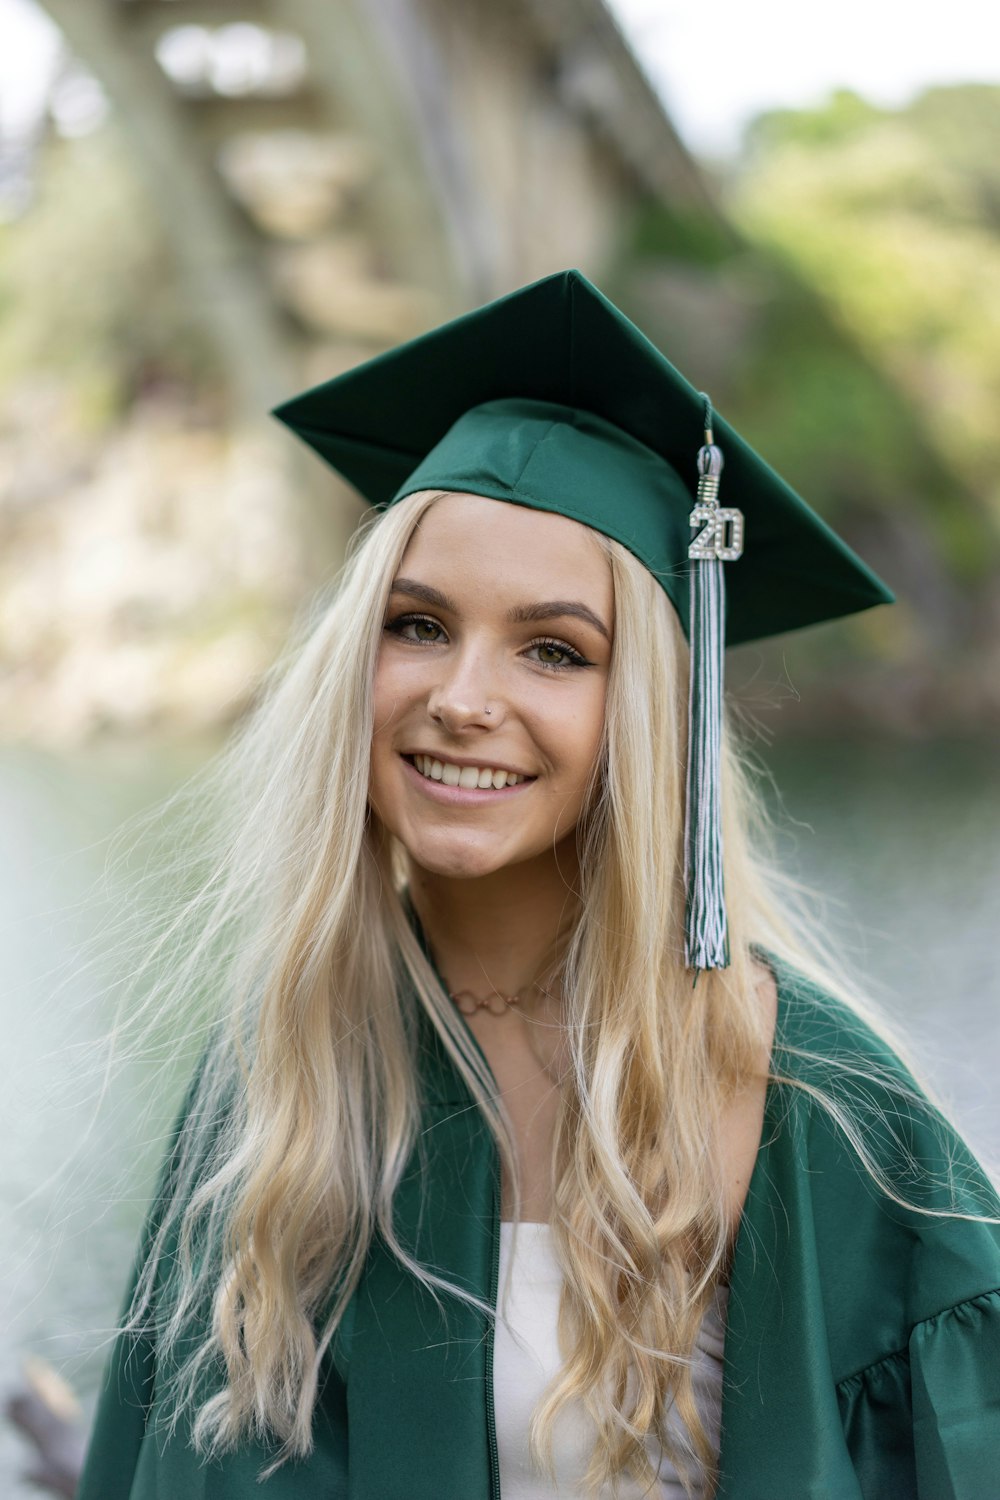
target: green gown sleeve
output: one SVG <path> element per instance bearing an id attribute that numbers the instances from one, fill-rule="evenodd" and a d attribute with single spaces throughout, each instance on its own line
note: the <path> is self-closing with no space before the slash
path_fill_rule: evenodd
<path id="1" fill-rule="evenodd" d="M 916 1324 L 905 1351 L 893 1354 L 843 1382 L 838 1389 L 847 1440 L 865 1496 L 906 1495 L 928 1500 L 981 1500 L 995 1491 L 1000 1450 L 1000 1289 L 962 1302 Z"/>

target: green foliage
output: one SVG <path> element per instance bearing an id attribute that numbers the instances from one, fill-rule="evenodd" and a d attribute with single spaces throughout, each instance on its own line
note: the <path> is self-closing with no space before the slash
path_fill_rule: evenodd
<path id="1" fill-rule="evenodd" d="M 733 394 L 749 437 L 793 483 L 814 493 L 819 486 L 829 506 L 836 507 L 839 496 L 862 487 L 867 494 L 893 493 L 900 464 L 897 406 L 891 391 L 832 330 L 814 302 L 789 285 L 760 321 Z"/>
<path id="2" fill-rule="evenodd" d="M 821 298 L 833 323 L 862 356 L 852 378 L 836 373 L 841 356 L 826 341 L 813 366 L 802 352 L 775 361 L 773 348 L 759 350 L 763 369 L 780 370 L 779 384 L 795 386 L 800 403 L 822 409 L 845 436 L 861 441 L 872 484 L 928 517 L 954 571 L 971 578 L 996 562 L 1000 507 L 1000 254 L 1000 88 L 987 86 L 933 89 L 900 112 L 878 110 L 849 94 L 836 94 L 823 108 L 765 116 L 750 129 L 731 198 L 739 223 L 757 244 L 766 246 Z M 900 413 L 908 405 L 918 420 L 908 428 Z M 811 420 L 803 414 L 790 425 L 805 433 Z"/>
<path id="3" fill-rule="evenodd" d="M 757 117 L 747 129 L 744 145 L 748 152 L 766 153 L 779 149 L 790 142 L 820 148 L 838 144 L 867 130 L 876 119 L 883 118 L 883 112 L 851 90 L 837 90 L 822 110 L 802 111 L 786 109 L 769 111 Z"/>
<path id="4" fill-rule="evenodd" d="M 730 257 L 734 248 L 734 237 L 721 217 L 688 205 L 666 203 L 661 200 L 644 199 L 635 210 L 624 256 L 645 259 L 661 258 L 672 261 L 689 262 L 703 267 L 719 265 Z"/>
<path id="5" fill-rule="evenodd" d="M 913 103 L 908 113 L 912 126 L 927 144 L 940 166 L 965 185 L 968 202 L 979 225 L 994 230 L 1000 229 L 1000 89 L 992 85 L 966 85 L 961 87 L 930 89 Z"/>

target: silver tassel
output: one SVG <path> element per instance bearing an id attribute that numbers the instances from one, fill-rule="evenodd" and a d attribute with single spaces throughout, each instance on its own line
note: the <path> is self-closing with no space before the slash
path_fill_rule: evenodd
<path id="1" fill-rule="evenodd" d="M 685 960 L 687 967 L 699 970 L 727 967 L 730 960 L 725 900 L 721 819 L 721 724 L 724 685 L 725 597 L 723 562 L 736 560 L 743 550 L 743 513 L 717 505 L 723 455 L 713 440 L 711 406 L 706 396 L 705 443 L 698 455 L 699 478 L 697 500 L 689 520 L 694 532 L 690 546 L 690 650 L 689 729 L 686 797 L 685 862 Z"/>

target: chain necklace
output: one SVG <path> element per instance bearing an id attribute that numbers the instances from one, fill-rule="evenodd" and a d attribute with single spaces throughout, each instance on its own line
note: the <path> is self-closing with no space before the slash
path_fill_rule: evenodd
<path id="1" fill-rule="evenodd" d="M 512 995 L 505 995 L 496 990 L 485 996 L 478 996 L 467 989 L 455 992 L 449 991 L 449 997 L 464 1016 L 473 1016 L 480 1010 L 485 1010 L 494 1015 L 501 1016 L 520 1005 L 522 1000 L 522 992 Z"/>
<path id="2" fill-rule="evenodd" d="M 518 1009 L 531 991 L 536 990 L 548 998 L 557 999 L 539 980 L 534 980 L 513 995 L 507 995 L 495 989 L 485 996 L 478 995 L 469 990 L 452 991 L 444 981 L 449 997 L 463 1015 L 470 1017 L 481 1011 L 500 1017 Z"/>

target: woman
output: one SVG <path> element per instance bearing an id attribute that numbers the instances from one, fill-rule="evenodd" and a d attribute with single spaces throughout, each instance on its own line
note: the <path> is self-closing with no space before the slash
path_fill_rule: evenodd
<path id="1" fill-rule="evenodd" d="M 138 1262 L 138 1276 L 98 1414 L 80 1500 L 208 1497 L 329 1495 L 371 1500 L 607 1494 L 827 1500 L 980 1500 L 991 1491 L 1000 1420 L 1000 1238 L 992 1189 L 893 1052 L 833 981 L 760 847 L 760 816 L 719 718 L 723 629 L 729 643 L 888 601 L 887 590 L 722 422 L 703 437 L 704 402 L 600 293 L 573 271 L 531 286 L 300 397 L 279 414 L 379 506 L 331 607 L 231 753 L 226 775 L 239 792 L 220 864 L 190 912 L 198 935 L 172 977 L 178 995 L 214 969 L 225 1012 L 192 1088 Z M 748 524 L 717 494 L 721 450 Z"/>

